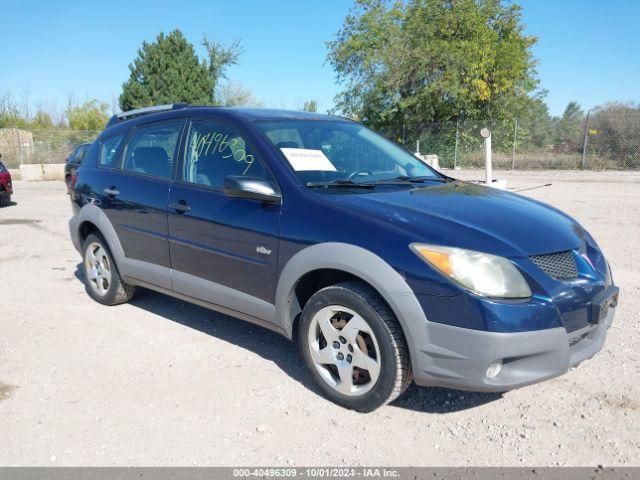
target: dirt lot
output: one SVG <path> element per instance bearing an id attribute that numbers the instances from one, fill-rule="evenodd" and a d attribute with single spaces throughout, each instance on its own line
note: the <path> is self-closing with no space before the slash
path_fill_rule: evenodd
<path id="1" fill-rule="evenodd" d="M 15 183 L 15 205 L 0 210 L 0 465 L 441 465 L 640 465 L 640 244 L 640 173 L 497 172 L 497 177 L 508 178 L 510 187 L 523 188 L 553 184 L 522 193 L 552 204 L 572 214 L 590 230 L 608 256 L 622 293 L 617 315 L 602 353 L 561 378 L 501 395 L 481 394 L 413 387 L 395 403 L 366 415 L 344 410 L 324 400 L 315 392 L 292 344 L 272 332 L 148 291 L 142 291 L 130 304 L 108 308 L 95 303 L 85 294 L 78 269 L 79 257 L 67 235 L 69 203 L 62 183 Z M 462 178 L 480 177 L 478 172 L 455 172 Z"/>

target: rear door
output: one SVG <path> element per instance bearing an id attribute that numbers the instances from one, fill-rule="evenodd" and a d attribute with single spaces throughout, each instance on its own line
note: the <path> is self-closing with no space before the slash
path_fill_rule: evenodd
<path id="1" fill-rule="evenodd" d="M 130 133 L 122 154 L 121 167 L 110 171 L 103 183 L 103 198 L 104 212 L 109 218 L 118 236 L 125 254 L 126 275 L 169 289 L 171 288 L 171 264 L 168 239 L 167 207 L 169 191 L 172 183 L 184 121 L 179 119 L 140 125 L 133 129 Z"/>
<path id="2" fill-rule="evenodd" d="M 227 197 L 223 192 L 224 179 L 230 175 L 243 175 L 263 178 L 275 182 L 270 172 L 251 143 L 248 135 L 237 126 L 222 120 L 193 119 L 186 135 L 184 159 L 169 198 L 169 235 L 173 273 L 173 288 L 178 292 L 262 319 L 272 320 L 278 248 L 278 234 L 280 206 L 253 200 Z"/>

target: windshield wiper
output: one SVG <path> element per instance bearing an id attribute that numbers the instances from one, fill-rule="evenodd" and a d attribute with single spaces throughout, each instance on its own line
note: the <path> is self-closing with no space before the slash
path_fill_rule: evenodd
<path id="1" fill-rule="evenodd" d="M 311 188 L 320 187 L 326 187 L 359 188 L 374 188 L 375 184 L 371 183 L 359 182 L 355 182 L 351 180 L 332 180 L 334 181 L 322 182 L 307 182 L 306 186 Z"/>
<path id="2" fill-rule="evenodd" d="M 424 178 L 405 176 L 393 177 L 395 178 L 375 180 L 371 183 L 380 184 L 390 184 L 388 185 L 397 184 L 404 184 L 423 183 L 429 179 Z"/>
<path id="3" fill-rule="evenodd" d="M 420 184 L 428 182 L 435 182 L 442 183 L 450 181 L 448 178 L 432 177 L 417 177 L 403 176 L 400 176 L 389 179 L 384 179 L 371 181 L 370 183 L 373 183 L 377 185 L 395 185 Z"/>

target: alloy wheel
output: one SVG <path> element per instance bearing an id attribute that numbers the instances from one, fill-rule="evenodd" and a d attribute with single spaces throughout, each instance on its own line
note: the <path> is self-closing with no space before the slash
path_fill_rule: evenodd
<path id="1" fill-rule="evenodd" d="M 312 318 L 308 332 L 308 342 L 311 358 L 317 371 L 325 382 L 339 393 L 349 396 L 357 396 L 365 394 L 375 385 L 380 375 L 381 365 L 380 350 L 373 330 L 364 318 L 356 312 L 348 308 L 337 305 L 331 305 L 321 309 Z"/>
<path id="2" fill-rule="evenodd" d="M 93 291 L 100 296 L 106 295 L 110 287 L 112 279 L 112 272 L 109 258 L 103 246 L 96 242 L 93 242 L 87 247 L 85 255 L 85 270 L 88 282 Z"/>

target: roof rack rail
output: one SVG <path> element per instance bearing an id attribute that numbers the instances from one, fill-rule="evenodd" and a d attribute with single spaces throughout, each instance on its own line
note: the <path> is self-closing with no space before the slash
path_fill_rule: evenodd
<path id="1" fill-rule="evenodd" d="M 118 113 L 113 116 L 108 123 L 107 127 L 119 122 L 132 118 L 145 115 L 184 108 L 189 107 L 189 104 L 183 103 L 177 103 L 175 104 L 169 104 L 146 107 L 140 108 Z"/>

